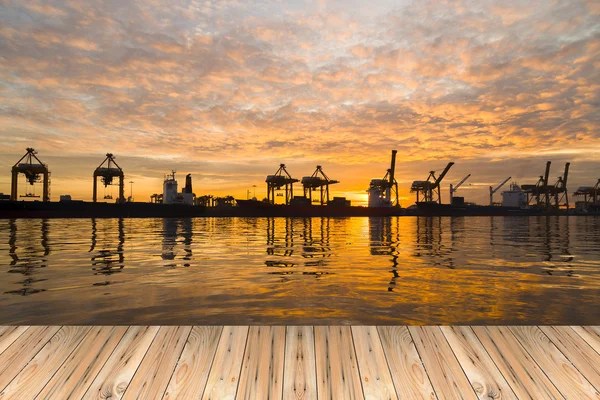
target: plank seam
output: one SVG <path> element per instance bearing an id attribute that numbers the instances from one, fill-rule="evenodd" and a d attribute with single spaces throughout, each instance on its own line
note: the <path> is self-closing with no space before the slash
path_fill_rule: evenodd
<path id="1" fill-rule="evenodd" d="M 25 330 L 10 343 L 0 354 L 1 355 L 13 345 L 13 343 L 21 337 L 21 335 L 25 334 L 31 327 L 32 326 L 28 326 Z M 18 324 L 17 326 L 14 327 L 18 327 Z"/>
<path id="2" fill-rule="evenodd" d="M 287 327 L 289 326 L 284 326 L 284 340 L 283 361 L 283 365 L 282 369 L 283 369 L 281 381 L 281 386 L 282 386 L 281 390 L 281 394 L 280 398 L 283 399 L 284 394 L 285 382 L 285 368 L 286 362 L 285 358 L 287 347 Z"/>
<path id="3" fill-rule="evenodd" d="M 93 327 L 89 326 L 87 331 L 86 334 L 81 337 L 81 338 L 68 354 L 63 361 L 49 378 L 45 385 L 43 385 L 35 395 L 34 398 L 37 398 L 41 392 L 42 392 L 45 387 L 51 380 L 61 368 L 71 355 L 81 343 L 87 335 L 92 329 L 92 328 Z"/>
<path id="4" fill-rule="evenodd" d="M 350 334 L 350 338 L 352 342 L 352 347 L 354 351 L 355 358 L 355 362 L 357 367 L 359 378 L 360 383 L 361 385 L 362 397 L 365 398 L 365 394 L 360 367 L 356 350 L 356 346 L 353 335 L 353 331 L 351 327 L 349 327 Z"/>
<path id="5" fill-rule="evenodd" d="M 313 332 L 313 348 L 315 364 L 314 374 L 315 378 L 315 383 L 316 399 L 319 400 L 319 392 L 318 388 L 319 386 L 318 382 L 317 369 L 317 363 L 316 342 L 316 336 L 315 327 L 313 324 L 312 328 Z"/>
<path id="6" fill-rule="evenodd" d="M 63 327 L 62 325 L 48 340 L 49 341 L 45 342 L 43 346 L 41 346 L 39 350 L 33 355 L 32 356 L 19 371 L 0 391 L 1 392 L 5 390 L 23 370 L 37 355 L 54 337 Z"/>
<path id="7" fill-rule="evenodd" d="M 392 382 L 394 389 L 397 398 L 400 399 L 401 397 L 396 386 L 395 380 L 393 378 L 394 376 L 390 366 L 387 354 L 387 352 L 383 345 L 383 341 L 379 330 L 379 326 L 376 326 L 376 329 L 379 340 L 380 341 L 388 369 L 392 378 Z"/>
<path id="8" fill-rule="evenodd" d="M 509 334 L 513 336 L 518 344 L 519 345 L 520 345 L 529 356 L 532 360 L 539 368 L 543 374 L 547 377 L 549 382 L 553 385 L 561 396 L 563 396 L 563 399 L 567 399 L 565 395 L 562 392 L 554 383 L 550 376 L 548 376 L 548 375 L 544 369 L 539 363 L 527 349 L 526 347 L 513 332 L 511 328 L 510 327 L 506 327 Z M 536 328 L 538 328 L 539 329 L 540 328 L 536 326 Z"/>
<path id="9" fill-rule="evenodd" d="M 89 388 L 95 380 L 98 375 L 102 370 L 124 337 L 129 327 L 128 328 L 123 334 L 119 340 L 115 345 L 113 349 L 108 356 L 100 368 L 95 376 L 90 378 L 89 383 L 85 389 L 85 391 L 83 391 L 84 395 L 88 392 Z M 117 326 L 113 326 L 113 331 L 116 327 Z M 45 384 L 44 388 L 47 386 Z"/>
<path id="10" fill-rule="evenodd" d="M 204 396 L 210 375 L 210 373 L 214 364 L 214 360 L 216 356 L 221 338 L 222 338 L 222 334 L 225 326 L 221 326 L 221 331 L 220 329 L 219 337 L 216 342 L 215 350 L 214 350 L 209 369 L 208 370 L 205 384 L 201 394 L 198 399 L 202 399 Z"/>
<path id="11" fill-rule="evenodd" d="M 473 386 L 473 384 L 466 373 L 461 363 L 449 342 L 446 336 L 440 326 L 435 327 L 439 330 L 446 343 L 447 343 L 457 363 L 460 367 L 464 375 L 472 389 L 475 396 L 477 398 L 479 397 Z"/>
<path id="12" fill-rule="evenodd" d="M 510 389 L 514 396 L 517 397 L 515 390 L 511 384 L 510 380 L 506 378 L 502 371 L 499 367 L 494 359 L 475 331 L 472 327 L 473 326 L 468 326 L 468 327 L 471 331 L 472 332 L 474 337 L 484 350 L 487 355 L 502 378 L 503 378 L 507 385 Z"/>
<path id="13" fill-rule="evenodd" d="M 245 355 L 250 335 L 250 329 L 251 327 L 249 325 L 248 329 L 245 343 L 244 350 L 242 357 L 242 361 L 240 365 L 240 368 L 237 379 L 235 395 L 234 394 L 234 399 L 237 398 L 237 395 L 239 388 L 241 377 L 242 370 L 244 365 Z"/>
<path id="14" fill-rule="evenodd" d="M 191 328 L 185 340 L 185 342 L 184 346 L 182 346 L 180 354 L 174 366 L 173 371 L 172 371 L 169 379 L 165 387 L 162 396 L 161 394 L 161 399 L 165 397 L 166 392 L 168 388 L 172 378 L 176 370 L 184 350 L 186 346 L 192 331 L 194 327 L 192 325 Z"/>
<path id="15" fill-rule="evenodd" d="M 414 337 L 413 337 L 411 332 L 410 331 L 407 326 L 407 330 L 414 345 L 414 347 L 421 362 L 423 368 L 426 373 L 428 379 L 436 397 L 436 400 L 440 398 L 438 394 L 437 393 L 435 386 L 431 380 L 430 376 L 430 372 L 427 371 L 427 368 L 424 362 L 423 363 L 423 358 L 419 351 L 418 346 L 416 346 Z"/>
<path id="16" fill-rule="evenodd" d="M 600 353 L 594 348 L 590 342 L 589 342 L 574 329 L 572 328 L 574 327 L 570 326 L 568 327 L 575 332 L 585 343 L 589 345 L 592 350 L 599 355 L 600 355 Z M 581 326 L 581 328 L 585 328 L 585 326 Z"/>
<path id="17" fill-rule="evenodd" d="M 156 332 L 154 337 L 153 337 L 151 342 L 139 363 L 136 368 L 129 381 L 127 384 L 127 386 L 123 392 L 121 396 L 122 398 L 125 397 L 126 393 L 130 386 L 130 384 L 133 380 L 145 358 L 149 350 L 153 344 L 156 338 L 163 327 L 164 326 L 160 326 L 158 330 Z M 152 326 L 147 326 L 148 328 Z"/>
<path id="18" fill-rule="evenodd" d="M 586 375 L 581 371 L 577 367 L 568 357 L 552 340 L 538 325 L 539 332 L 540 331 L 549 341 L 564 357 L 586 381 L 597 391 L 600 390 L 591 382 L 590 382 Z M 586 343 L 588 342 L 583 341 Z"/>

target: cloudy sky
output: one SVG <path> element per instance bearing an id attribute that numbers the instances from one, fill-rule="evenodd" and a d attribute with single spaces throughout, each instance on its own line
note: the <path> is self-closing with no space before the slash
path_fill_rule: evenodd
<path id="1" fill-rule="evenodd" d="M 511 176 L 520 183 L 535 183 L 547 160 L 553 160 L 552 180 L 561 175 L 565 161 L 571 161 L 570 192 L 580 185 L 593 185 L 600 176 L 600 4 L 597 0 L 515 1 L 429 1 L 237 1 L 155 0 L 133 1 L 1 1 L 0 9 L 0 192 L 10 192 L 10 168 L 31 145 L 52 170 L 52 196 L 68 193 L 79 199 L 91 199 L 92 172 L 107 152 L 113 152 L 133 187 L 135 199 L 142 201 L 161 189 L 163 173 L 176 168 L 183 184 L 183 174 L 193 173 L 196 194 L 231 194 L 244 197 L 247 189 L 257 184 L 257 197 L 265 196 L 264 178 L 285 162 L 294 178 L 311 174 L 319 163 L 330 177 L 341 181 L 333 193 L 364 201 L 369 179 L 384 176 L 392 149 L 398 149 L 398 178 L 405 207 L 414 201 L 408 190 L 412 180 L 426 178 L 429 170 L 441 170 L 449 160 L 456 162 L 443 186 L 447 201 L 447 185 L 472 172 L 470 183 L 460 194 L 468 200 L 486 202 L 487 187 Z"/>

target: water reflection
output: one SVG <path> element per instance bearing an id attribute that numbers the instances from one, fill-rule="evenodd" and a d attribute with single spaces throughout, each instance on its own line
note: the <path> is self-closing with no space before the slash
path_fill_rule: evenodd
<path id="1" fill-rule="evenodd" d="M 39 287 L 39 283 L 48 279 L 38 277 L 38 270 L 47 267 L 47 257 L 50 253 L 50 247 L 48 241 L 49 223 L 47 219 L 37 220 L 29 220 L 22 224 L 20 232 L 18 228 L 16 219 L 10 219 L 9 224 L 10 235 L 9 236 L 9 247 L 10 267 L 8 272 L 22 275 L 23 279 L 15 283 L 21 288 L 5 291 L 4 294 L 13 294 L 25 296 L 46 291 L 46 289 Z"/>
<path id="2" fill-rule="evenodd" d="M 118 218 L 117 223 L 118 238 L 116 248 L 112 238 L 111 231 L 115 228 L 112 224 L 113 220 L 101 220 L 101 230 L 100 249 L 96 250 L 98 243 L 98 223 L 98 219 L 92 217 L 91 222 L 91 246 L 89 252 L 94 254 L 91 257 L 91 265 L 95 275 L 101 275 L 108 276 L 120 272 L 124 267 L 124 263 L 125 259 L 124 250 L 125 237 L 124 222 L 123 218 Z M 109 280 L 95 285 L 110 284 Z"/>
<path id="3" fill-rule="evenodd" d="M 495 323 L 600 324 L 596 306 L 600 300 L 600 218 L 532 217 L 449 218 L 445 217 L 325 218 L 184 218 L 162 219 L 0 220 L 0 267 L 4 266 L 0 287 L 0 323 L 13 323 L 253 323 L 374 323 L 445 324 Z"/>

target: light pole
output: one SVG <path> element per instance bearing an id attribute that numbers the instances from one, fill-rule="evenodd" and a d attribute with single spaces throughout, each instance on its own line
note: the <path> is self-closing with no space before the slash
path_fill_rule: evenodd
<path id="1" fill-rule="evenodd" d="M 133 202 L 133 197 L 132 195 L 133 189 L 132 189 L 134 181 L 130 181 L 129 184 L 130 182 L 130 202 Z"/>

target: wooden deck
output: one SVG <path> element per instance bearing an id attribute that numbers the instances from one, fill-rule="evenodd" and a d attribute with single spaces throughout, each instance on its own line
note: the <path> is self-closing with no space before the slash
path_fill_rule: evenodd
<path id="1" fill-rule="evenodd" d="M 420 399 L 600 399 L 600 327 L 558 327 L 542 326 L 502 327 L 306 326 L 130 326 L 5 326 L 0 328 L 0 399 L 136 398 L 159 399 Z"/>

